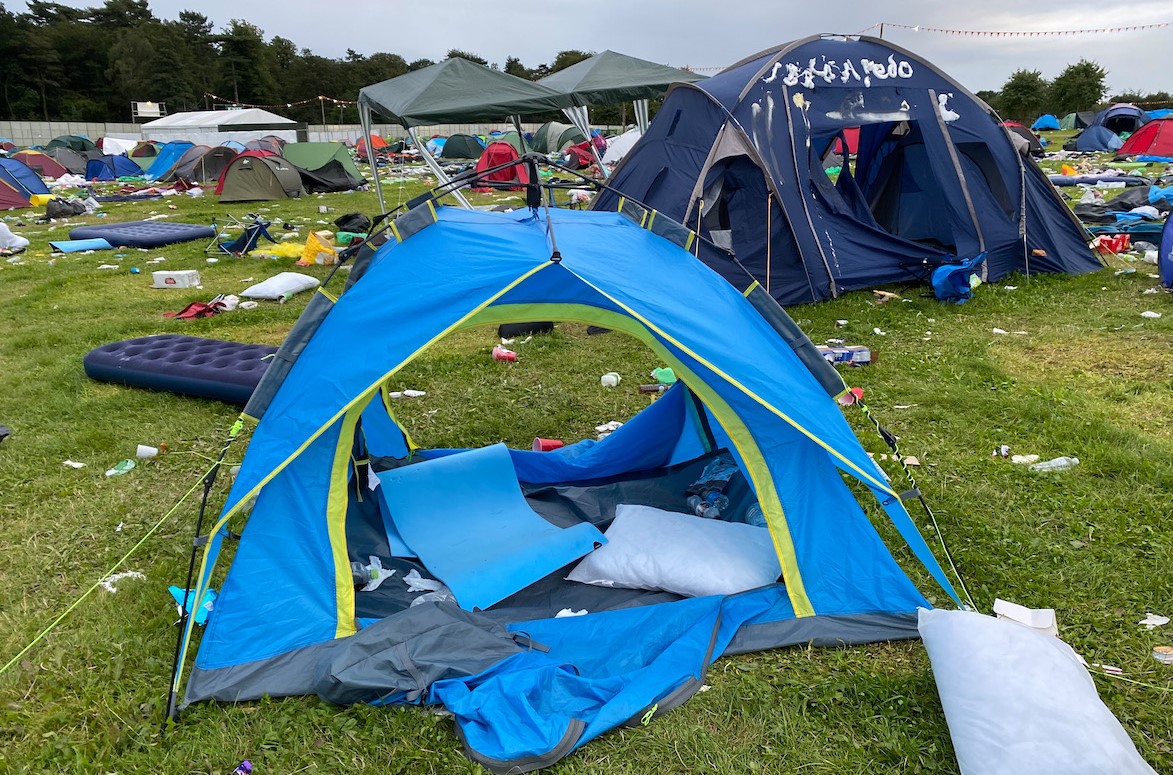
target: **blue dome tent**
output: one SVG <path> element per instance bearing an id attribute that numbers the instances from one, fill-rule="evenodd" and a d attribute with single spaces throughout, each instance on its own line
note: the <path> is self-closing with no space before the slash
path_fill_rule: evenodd
<path id="1" fill-rule="evenodd" d="M 754 55 L 703 82 L 673 86 L 649 131 L 624 159 L 610 183 L 619 193 L 603 192 L 594 200 L 594 209 L 614 209 L 623 194 L 643 202 L 727 248 L 783 304 L 824 300 L 846 291 L 912 280 L 918 267 L 960 262 L 985 252 L 984 279 L 997 280 L 1014 271 L 1084 273 L 1102 266 L 1087 246 L 1087 236 L 1035 163 L 1017 153 L 990 107 L 925 60 L 884 40 L 860 36 L 814 36 Z M 825 162 L 847 131 L 859 128 L 857 155 L 846 160 L 834 181 L 825 171 Z"/>
<path id="2" fill-rule="evenodd" d="M 890 483 L 861 446 L 832 395 L 843 386 L 782 311 L 748 276 L 733 287 L 689 253 L 698 235 L 628 201 L 621 212 L 554 211 L 478 212 L 435 206 L 429 200 L 393 221 L 386 245 L 362 248 L 343 293 L 314 296 L 242 415 L 257 422 L 241 468 L 202 552 L 193 600 L 210 586 L 227 531 L 255 498 L 186 683 L 180 654 L 172 695 L 188 703 L 316 693 L 334 702 L 441 703 L 451 711 L 469 755 L 498 773 L 543 767 L 626 720 L 662 714 L 699 690 L 707 665 L 719 656 L 792 644 L 843 644 L 916 637 L 916 609 L 929 603 L 896 563 L 847 481 L 876 504 L 916 563 L 956 601 L 956 595 Z M 679 375 L 679 383 L 613 434 L 546 453 L 490 447 L 478 450 L 420 450 L 390 413 L 387 392 L 395 374 L 445 335 L 471 327 L 529 320 L 561 320 L 600 325 L 640 340 Z M 736 468 L 738 509 L 756 503 L 768 527 L 752 527 L 777 563 L 772 581 L 737 594 L 674 595 L 658 587 L 620 589 L 568 581 L 564 564 L 592 551 L 591 542 L 619 545 L 607 525 L 625 504 L 652 504 L 674 496 L 718 455 Z M 400 580 L 412 570 L 448 585 L 455 600 L 416 606 Z M 375 589 L 356 592 L 352 563 L 375 563 L 398 574 Z M 693 575 L 720 574 L 702 553 L 688 560 Z M 563 607 L 590 610 L 585 616 L 557 617 Z M 482 504 L 479 508 L 452 510 L 453 499 Z M 695 523 L 722 522 L 676 514 Z"/>
<path id="3" fill-rule="evenodd" d="M 1055 116 L 1051 114 L 1044 114 L 1037 118 L 1035 122 L 1029 128 L 1034 131 L 1053 130 L 1059 130 L 1060 126 L 1059 119 Z"/>

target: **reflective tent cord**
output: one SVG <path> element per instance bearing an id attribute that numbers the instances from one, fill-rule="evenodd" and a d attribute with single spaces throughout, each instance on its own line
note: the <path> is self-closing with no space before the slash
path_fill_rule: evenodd
<path id="1" fill-rule="evenodd" d="M 903 456 L 898 447 L 897 437 L 881 425 L 861 399 L 856 399 L 854 403 L 858 406 L 866 418 L 872 423 L 880 437 L 892 451 L 910 484 L 915 496 L 928 516 L 943 553 L 956 580 L 966 603 L 970 610 L 978 610 L 966 586 L 964 579 L 957 568 L 936 517 L 920 489 L 909 467 L 905 464 Z"/>
<path id="2" fill-rule="evenodd" d="M 192 486 L 143 536 L 133 547 L 129 550 L 96 582 L 84 592 L 22 649 L 0 668 L 0 675 L 5 672 L 47 635 L 108 578 L 114 574 L 141 546 L 159 530 L 162 526 L 179 508 L 188 497 L 200 486 L 207 474 L 205 473 Z"/>

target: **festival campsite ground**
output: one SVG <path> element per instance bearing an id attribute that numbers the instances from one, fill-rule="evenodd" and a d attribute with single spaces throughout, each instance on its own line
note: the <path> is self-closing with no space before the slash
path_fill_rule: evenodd
<path id="1" fill-rule="evenodd" d="M 145 575 L 93 593 L 0 677 L 0 770 L 7 772 L 226 773 L 247 757 L 260 775 L 272 773 L 480 773 L 463 755 L 449 719 L 416 709 L 334 708 L 308 697 L 193 708 L 166 735 L 159 732 L 175 638 L 175 610 L 165 588 L 183 583 L 197 510 L 199 480 L 239 411 L 230 405 L 89 381 L 80 363 L 87 350 L 112 341 L 165 332 L 277 345 L 310 295 L 190 322 L 163 318 L 165 313 L 294 268 L 292 259 L 230 258 L 209 264 L 199 242 L 140 253 L 49 256 L 47 239 L 65 236 L 70 225 L 38 226 L 27 211 L 19 228 L 34 244 L 18 264 L 0 263 L 0 420 L 16 433 L 0 445 L 0 654 L 3 665 L 133 548 L 122 569 Z M 1096 677 L 1099 693 L 1158 771 L 1173 771 L 1173 670 L 1150 656 L 1154 646 L 1173 643 L 1173 625 L 1149 631 L 1137 623 L 1149 612 L 1173 612 L 1173 401 L 1173 307 L 1146 265 L 1113 260 L 1111 268 L 1085 277 L 1014 277 L 979 289 L 969 305 L 942 306 L 921 286 L 896 290 L 904 297 L 880 305 L 868 291 L 789 311 L 817 344 L 834 337 L 875 349 L 879 361 L 845 374 L 920 465 L 915 472 L 974 600 L 987 613 L 996 597 L 1057 610 L 1062 636 L 1090 662 L 1117 664 L 1129 680 Z M 956 772 L 956 765 L 927 657 L 919 642 L 836 649 L 788 649 L 719 660 L 708 673 L 707 690 L 651 726 L 613 731 L 552 768 L 559 773 L 769 772 L 848 773 Z M 462 333 L 444 341 L 396 378 L 394 389 L 423 389 L 428 395 L 401 403 L 400 418 L 422 445 L 529 444 L 533 437 L 593 438 L 595 424 L 626 419 L 651 399 L 636 388 L 659 362 L 639 344 L 616 334 L 589 337 L 576 325 L 517 346 L 518 363 L 492 361 L 493 330 Z M 376 212 L 374 194 L 359 192 L 252 206 L 273 222 L 311 227 L 349 211 Z M 194 224 L 248 212 L 248 205 L 221 205 L 211 196 L 106 206 L 106 222 L 159 215 Z M 1078 456 L 1081 464 L 1067 472 L 1041 476 L 990 454 L 1005 443 L 1016 453 Z M 151 290 L 150 270 L 198 269 L 203 289 Z M 103 472 L 143 444 L 165 444 L 168 452 L 112 479 Z M 846 410 L 869 451 L 887 451 L 856 411 Z M 421 190 L 410 184 L 389 189 L 393 205 Z M 613 370 L 623 375 L 618 389 L 601 388 L 598 376 Z M 227 494 L 225 475 L 211 492 L 214 510 Z M 228 462 L 239 462 L 246 438 L 231 449 Z M 927 532 L 930 520 L 914 508 L 914 517 Z M 920 580 L 939 605 L 949 601 Z M 138 543 L 165 514 L 159 531 Z M 303 270 L 325 278 L 327 267 Z"/>

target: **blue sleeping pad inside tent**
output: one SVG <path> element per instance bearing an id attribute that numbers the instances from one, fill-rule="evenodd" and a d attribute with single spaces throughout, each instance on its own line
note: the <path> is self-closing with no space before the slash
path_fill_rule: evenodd
<path id="1" fill-rule="evenodd" d="M 242 405 L 247 402 L 277 348 L 174 334 L 163 334 L 110 343 L 90 351 L 82 360 L 86 375 L 96 380 L 214 399 Z"/>
<path id="2" fill-rule="evenodd" d="M 551 524 L 531 509 L 522 493 L 507 447 L 502 443 L 379 473 L 380 487 L 400 542 L 406 544 L 432 574 L 447 585 L 461 607 L 467 610 L 486 609 L 593 550 L 607 541 L 595 526 L 586 522 L 564 529 Z"/>
<path id="3" fill-rule="evenodd" d="M 78 227 L 71 230 L 69 235 L 71 240 L 91 239 L 102 238 L 112 245 L 139 248 L 152 248 L 200 239 L 212 239 L 217 231 L 211 226 L 161 221 L 135 221 L 120 223 L 109 223 Z"/>

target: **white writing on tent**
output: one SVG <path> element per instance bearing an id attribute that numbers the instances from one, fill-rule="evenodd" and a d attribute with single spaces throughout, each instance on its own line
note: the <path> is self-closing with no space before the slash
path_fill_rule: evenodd
<path id="1" fill-rule="evenodd" d="M 854 82 L 870 88 L 873 79 L 884 80 L 897 78 L 906 79 L 913 77 L 912 64 L 906 60 L 897 61 L 894 55 L 889 55 L 886 62 L 862 58 L 857 61 L 845 60 L 841 63 L 824 57 L 820 59 L 812 57 L 805 66 L 795 62 L 776 62 L 769 75 L 762 78 L 763 83 L 773 83 L 782 72 L 782 84 L 790 87 L 801 85 L 805 88 L 814 88 L 818 79 L 829 85 L 837 80 L 843 84 Z"/>

